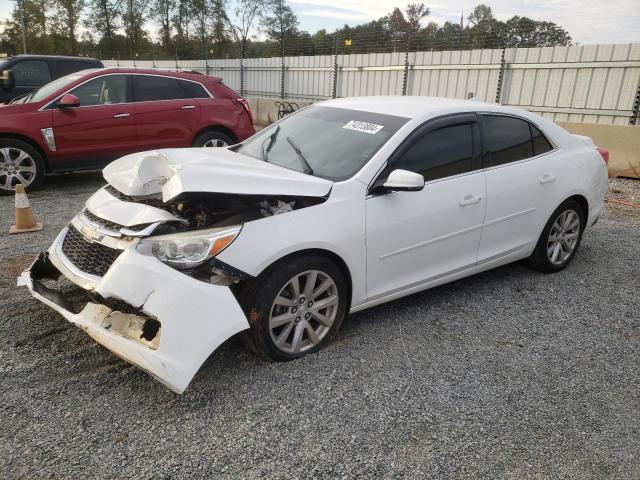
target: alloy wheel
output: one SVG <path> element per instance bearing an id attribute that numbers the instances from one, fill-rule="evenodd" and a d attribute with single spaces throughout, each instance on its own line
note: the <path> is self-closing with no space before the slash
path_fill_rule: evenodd
<path id="1" fill-rule="evenodd" d="M 36 177 L 36 164 L 33 158 L 26 152 L 18 148 L 12 147 L 4 147 L 0 149 L 0 184 L 4 190 L 12 190 L 18 182 L 27 187 L 32 183 Z"/>
<path id="2" fill-rule="evenodd" d="M 567 261 L 575 249 L 579 238 L 581 226 L 581 222 L 579 214 L 574 210 L 565 210 L 558 215 L 550 230 L 547 245 L 547 253 L 550 263 L 556 266 L 561 265 Z"/>
<path id="3" fill-rule="evenodd" d="M 304 353 L 320 343 L 329 332 L 337 316 L 339 303 L 338 289 L 334 280 L 324 272 L 317 270 L 311 270 L 299 274 L 290 279 L 276 296 L 271 308 L 269 320 L 269 328 L 271 339 L 276 347 L 281 351 L 292 354 Z"/>
<path id="4" fill-rule="evenodd" d="M 210 139 L 203 144 L 203 147 L 225 147 L 229 145 L 224 140 L 218 139 Z"/>

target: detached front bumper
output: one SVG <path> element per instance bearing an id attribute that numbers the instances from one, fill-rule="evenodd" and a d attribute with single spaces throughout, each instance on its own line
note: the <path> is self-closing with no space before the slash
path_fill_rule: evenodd
<path id="1" fill-rule="evenodd" d="M 132 245 L 119 255 L 103 277 L 84 275 L 63 254 L 60 247 L 66 233 L 65 228 L 46 254 L 42 253 L 31 266 L 21 274 L 17 284 L 26 286 L 34 297 L 54 309 L 68 320 L 84 330 L 99 343 L 127 361 L 145 370 L 175 392 L 182 394 L 202 364 L 217 347 L 233 335 L 250 327 L 248 321 L 230 289 L 225 286 L 213 285 L 193 278 L 166 265 L 154 258 L 139 254 Z M 77 286 L 80 299 L 73 301 L 58 288 L 60 274 Z"/>

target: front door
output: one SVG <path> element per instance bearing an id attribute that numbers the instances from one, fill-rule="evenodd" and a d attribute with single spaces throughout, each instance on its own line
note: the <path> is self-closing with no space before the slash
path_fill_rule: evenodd
<path id="1" fill-rule="evenodd" d="M 97 77 L 69 91 L 80 99 L 80 107 L 61 109 L 53 106 L 53 128 L 59 160 L 67 168 L 87 168 L 96 167 L 127 154 L 137 151 L 137 144 L 133 106 L 130 100 L 129 75 L 120 74 Z"/>
<path id="2" fill-rule="evenodd" d="M 16 97 L 22 96 L 35 90 L 48 83 L 52 80 L 53 76 L 48 61 L 41 59 L 30 59 L 26 58 L 16 60 L 12 65 L 5 68 L 12 72 L 14 76 L 15 84 L 14 88 L 8 91 L 0 88 L 0 102 L 7 102 Z"/>
<path id="3" fill-rule="evenodd" d="M 480 142 L 478 125 L 474 114 L 465 114 L 433 120 L 414 132 L 392 158 L 373 188 L 373 193 L 366 200 L 367 292 L 370 300 L 441 278 L 472 267 L 476 262 L 486 203 L 486 182 L 479 163 Z M 395 168 L 421 173 L 425 178 L 425 188 L 418 192 L 402 192 L 376 193 L 376 189 Z"/>

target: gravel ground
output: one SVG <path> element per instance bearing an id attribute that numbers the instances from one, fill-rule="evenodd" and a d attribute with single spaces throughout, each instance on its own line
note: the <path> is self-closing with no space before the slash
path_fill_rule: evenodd
<path id="1" fill-rule="evenodd" d="M 586 233 L 581 249 L 570 268 L 549 277 L 517 265 L 510 265 L 350 316 L 336 342 L 316 355 L 286 364 L 265 364 L 246 351 L 235 338 L 225 343 L 205 364 L 183 396 L 173 394 L 139 370 L 123 362 L 14 285 L 19 272 L 47 245 L 102 181 L 98 174 L 49 178 L 43 190 L 29 196 L 36 213 L 46 226 L 43 232 L 21 236 L 7 235 L 13 214 L 13 199 L 0 197 L 0 477 L 5 478 L 361 478 L 640 478 L 640 297 L 637 292 L 640 261 L 640 209 L 609 205 L 597 225 Z M 640 200 L 640 181 L 612 180 L 612 197 Z"/>

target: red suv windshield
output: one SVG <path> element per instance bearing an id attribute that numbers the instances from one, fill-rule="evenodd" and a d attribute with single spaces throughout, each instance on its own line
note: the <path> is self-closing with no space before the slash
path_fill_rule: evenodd
<path id="1" fill-rule="evenodd" d="M 27 98 L 26 102 L 37 102 L 46 99 L 50 95 L 56 91 L 78 80 L 82 76 L 74 75 L 67 75 L 51 82 L 43 86 L 34 92 Z"/>

